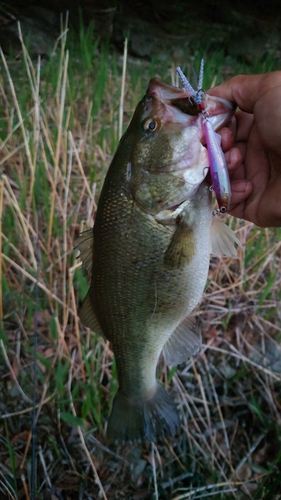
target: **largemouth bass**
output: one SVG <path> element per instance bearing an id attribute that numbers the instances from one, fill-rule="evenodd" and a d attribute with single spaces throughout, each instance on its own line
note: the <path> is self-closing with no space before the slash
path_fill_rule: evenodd
<path id="1" fill-rule="evenodd" d="M 200 109 L 185 90 L 165 84 L 155 78 L 150 81 L 146 94 L 137 107 L 127 130 L 120 142 L 105 179 L 99 200 L 94 228 L 82 234 L 77 244 L 83 264 L 91 279 L 90 287 L 79 314 L 84 325 L 101 334 L 111 342 L 115 357 L 119 383 L 119 389 L 115 397 L 107 431 L 109 438 L 121 440 L 147 439 L 153 442 L 164 433 L 174 435 L 180 422 L 176 406 L 160 383 L 155 380 L 157 363 L 162 351 L 167 364 L 176 365 L 200 351 L 201 336 L 194 320 L 190 314 L 201 298 L 207 278 L 210 256 L 210 252 L 229 255 L 235 252 L 236 237 L 228 227 L 212 216 L 210 185 L 206 178 L 208 171 L 208 155 L 205 147 Z M 233 105 L 227 101 L 205 95 L 204 105 L 215 130 L 228 122 L 233 112 Z"/>

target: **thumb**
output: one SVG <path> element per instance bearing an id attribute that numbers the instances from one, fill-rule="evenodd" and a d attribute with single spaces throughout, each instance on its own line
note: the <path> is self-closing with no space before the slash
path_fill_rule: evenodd
<path id="1" fill-rule="evenodd" d="M 281 70 L 269 73 L 256 75 L 238 75 L 230 79 L 218 86 L 208 90 L 208 94 L 214 96 L 222 97 L 236 103 L 241 110 L 249 113 L 253 113 L 256 102 L 267 92 L 270 90 L 281 86 Z"/>

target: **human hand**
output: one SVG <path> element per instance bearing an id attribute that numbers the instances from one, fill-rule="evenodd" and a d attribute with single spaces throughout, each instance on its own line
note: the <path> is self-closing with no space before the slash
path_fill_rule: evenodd
<path id="1" fill-rule="evenodd" d="M 225 98 L 236 103 L 239 108 L 229 127 L 221 130 L 222 140 L 222 147 L 225 153 L 229 168 L 232 193 L 231 203 L 229 213 L 237 217 L 249 220 L 262 227 L 281 226 L 281 205 L 280 201 L 281 195 L 281 71 L 271 72 L 271 73 L 256 75 L 241 75 L 233 77 L 219 86 L 209 90 L 208 94 Z"/>

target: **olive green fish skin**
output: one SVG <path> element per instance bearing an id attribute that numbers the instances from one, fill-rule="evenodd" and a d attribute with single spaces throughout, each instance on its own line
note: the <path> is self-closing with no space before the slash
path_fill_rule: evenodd
<path id="1" fill-rule="evenodd" d="M 174 104 L 178 95 L 182 98 L 182 91 L 153 80 L 144 98 L 139 104 L 127 131 L 121 140 L 106 177 L 100 197 L 94 228 L 94 240 L 91 285 L 81 313 L 82 322 L 88 326 L 95 327 L 88 318 L 93 310 L 97 328 L 112 344 L 118 373 L 119 387 L 109 424 L 109 436 L 122 440 L 140 438 L 154 441 L 162 432 L 174 434 L 179 421 L 175 406 L 156 381 L 156 366 L 164 345 L 177 327 L 199 302 L 206 282 L 210 255 L 210 231 L 212 212 L 209 184 L 205 179 L 208 165 L 206 149 L 201 146 L 197 116 L 184 114 Z M 147 119 L 156 122 L 156 130 L 149 130 Z M 168 101 L 170 92 L 173 104 Z M 196 343 L 200 344 L 200 334 Z"/>
<path id="2" fill-rule="evenodd" d="M 169 225 L 158 224 L 155 219 L 138 207 L 132 198 L 122 190 L 117 190 L 107 181 L 99 202 L 99 209 L 94 228 L 94 251 L 92 283 L 92 301 L 98 322 L 107 339 L 111 341 L 116 361 L 120 388 L 129 397 L 145 397 L 155 389 L 155 369 L 162 347 L 180 319 L 193 309 L 201 296 L 206 280 L 206 269 L 209 263 L 209 249 L 208 242 L 198 254 L 200 239 L 211 222 L 210 193 L 208 185 L 204 184 L 195 200 L 190 203 L 190 210 L 196 211 L 197 216 L 204 215 L 205 225 L 202 221 L 195 235 L 188 222 L 192 223 L 192 217 L 182 215 L 178 221 L 175 232 Z M 199 267 L 195 272 L 187 267 L 188 261 Z"/>
<path id="3" fill-rule="evenodd" d="M 127 396 L 144 397 L 155 389 L 155 369 L 162 347 L 180 319 L 193 309 L 201 296 L 206 280 L 206 269 L 209 263 L 209 249 L 208 242 L 200 252 L 200 262 L 205 261 L 201 275 L 194 271 L 194 254 L 198 255 L 199 248 L 194 247 L 201 244 L 190 229 L 189 240 L 193 250 L 189 258 L 192 263 L 192 271 L 188 273 L 187 261 L 183 256 L 178 265 L 172 255 L 168 258 L 166 254 L 175 234 L 184 234 L 184 229 L 200 221 L 199 227 L 204 230 L 203 217 L 207 228 L 211 221 L 211 195 L 207 185 L 202 188 L 202 195 L 198 195 L 180 217 L 179 221 L 164 225 L 157 222 L 152 215 L 173 204 L 179 199 L 179 193 L 187 190 L 184 181 L 171 172 L 151 173 L 145 169 L 146 165 L 152 170 L 160 170 L 159 166 L 164 163 L 170 166 L 174 161 L 174 149 L 171 144 L 172 140 L 166 133 L 158 148 L 154 137 L 146 135 L 139 126 L 141 121 L 137 113 L 119 147 L 108 172 L 100 198 L 94 229 L 94 247 L 92 285 L 92 301 L 97 319 L 106 338 L 111 341 L 116 361 L 120 388 Z M 142 149 L 142 139 L 147 142 Z M 133 121 L 137 117 L 137 128 Z M 188 291 L 186 283 L 193 291 Z M 133 149 L 133 143 L 139 145 Z"/>

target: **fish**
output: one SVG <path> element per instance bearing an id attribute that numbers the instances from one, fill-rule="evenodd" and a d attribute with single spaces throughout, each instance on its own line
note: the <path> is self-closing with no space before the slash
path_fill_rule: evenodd
<path id="1" fill-rule="evenodd" d="M 230 255 L 235 254 L 239 241 L 229 227 L 212 215 L 212 201 L 208 175 L 209 166 L 200 106 L 185 89 L 166 84 L 156 77 L 149 82 L 145 96 L 138 104 L 127 129 L 120 141 L 105 178 L 99 199 L 94 226 L 80 235 L 76 243 L 84 268 L 90 279 L 90 287 L 78 314 L 83 324 L 110 341 L 115 357 L 119 387 L 114 399 L 107 427 L 108 440 L 122 442 L 138 440 L 155 442 L 167 435 L 175 435 L 179 427 L 179 416 L 176 404 L 156 377 L 156 368 L 161 355 L 168 365 L 178 365 L 199 352 L 202 342 L 200 329 L 191 313 L 201 299 L 206 284 L 211 253 Z M 234 111 L 233 103 L 203 94 L 204 105 L 213 128 L 217 130 L 229 121 Z"/>

